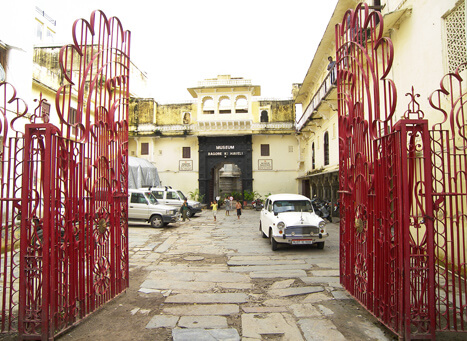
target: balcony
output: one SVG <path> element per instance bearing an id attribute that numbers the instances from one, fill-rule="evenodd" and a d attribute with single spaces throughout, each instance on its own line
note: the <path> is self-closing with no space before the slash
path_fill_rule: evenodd
<path id="1" fill-rule="evenodd" d="M 304 112 L 300 118 L 296 123 L 296 130 L 299 131 L 305 126 L 308 120 L 312 118 L 313 114 L 317 111 L 318 108 L 322 103 L 329 95 L 331 93 L 332 89 L 336 88 L 335 81 L 331 84 L 331 73 L 329 72 L 323 81 L 318 90 L 314 95 L 312 99 Z M 333 72 L 336 72 L 335 68 Z"/>

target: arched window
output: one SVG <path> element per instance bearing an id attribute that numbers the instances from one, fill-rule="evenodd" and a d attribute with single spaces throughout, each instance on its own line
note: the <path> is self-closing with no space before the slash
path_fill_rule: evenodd
<path id="1" fill-rule="evenodd" d="M 270 121 L 268 119 L 268 112 L 265 110 L 261 111 L 260 123 L 261 122 L 266 122 Z"/>
<path id="2" fill-rule="evenodd" d="M 207 98 L 203 99 L 203 113 L 206 114 L 214 114 L 214 102 L 212 98 L 210 97 L 205 97 Z"/>
<path id="3" fill-rule="evenodd" d="M 230 98 L 226 97 L 222 97 L 219 102 L 219 113 L 222 114 L 231 114 L 231 102 Z"/>
<path id="4" fill-rule="evenodd" d="M 324 165 L 329 165 L 329 136 L 327 130 L 324 135 Z"/>
<path id="5" fill-rule="evenodd" d="M 246 98 L 246 97 L 242 96 L 238 96 L 235 103 L 235 112 L 238 113 L 248 113 L 248 102 Z"/>
<path id="6" fill-rule="evenodd" d="M 315 145 L 313 141 L 312 146 L 312 169 L 315 169 Z"/>

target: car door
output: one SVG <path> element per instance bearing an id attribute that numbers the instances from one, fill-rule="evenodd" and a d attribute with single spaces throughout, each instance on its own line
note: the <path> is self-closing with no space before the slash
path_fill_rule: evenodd
<path id="1" fill-rule="evenodd" d="M 267 235 L 269 234 L 268 230 L 270 225 L 272 224 L 272 219 L 274 218 L 274 214 L 272 210 L 273 205 L 272 204 L 271 200 L 267 199 L 265 204 L 262 210 L 261 211 L 261 225 L 263 232 Z"/>
<path id="2" fill-rule="evenodd" d="M 165 204 L 173 206 L 181 206 L 182 203 L 176 191 L 167 191 L 166 193 L 165 200 Z"/>
<path id="3" fill-rule="evenodd" d="M 148 202 L 143 193 L 135 192 L 136 193 L 131 193 L 129 201 L 129 208 L 128 215 L 129 219 L 138 220 L 148 220 L 149 208 Z"/>

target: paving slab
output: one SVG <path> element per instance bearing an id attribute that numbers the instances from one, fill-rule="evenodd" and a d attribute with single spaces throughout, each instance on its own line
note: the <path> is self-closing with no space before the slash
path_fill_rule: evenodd
<path id="1" fill-rule="evenodd" d="M 296 270 L 311 270 L 312 266 L 308 264 L 294 264 L 290 265 L 256 265 L 240 266 L 236 266 L 230 267 L 229 271 L 236 272 L 276 272 Z"/>
<path id="2" fill-rule="evenodd" d="M 312 270 L 311 273 L 313 276 L 318 277 L 335 277 L 339 278 L 340 274 L 339 270 Z"/>
<path id="3" fill-rule="evenodd" d="M 156 243 L 151 243 L 146 245 L 140 248 L 142 249 L 139 250 L 144 251 L 153 251 L 155 247 L 159 245 L 161 243 L 159 242 L 154 242 Z"/>
<path id="4" fill-rule="evenodd" d="M 241 320 L 242 322 L 242 336 L 245 338 L 252 338 L 261 340 L 267 337 L 281 337 L 285 340 L 291 340 L 296 341 L 303 340 L 299 329 L 290 314 L 282 313 L 270 313 L 268 314 L 242 314 Z"/>
<path id="5" fill-rule="evenodd" d="M 146 279 L 158 279 L 156 280 L 165 279 L 169 280 L 186 281 L 193 281 L 195 278 L 195 273 L 192 271 L 172 271 L 174 272 L 168 271 L 152 271 L 147 275 Z"/>
<path id="6" fill-rule="evenodd" d="M 289 287 L 296 281 L 293 279 L 286 279 L 288 280 L 277 281 L 272 284 L 270 288 L 271 289 L 284 289 Z"/>
<path id="7" fill-rule="evenodd" d="M 242 283 L 249 282 L 250 278 L 246 275 L 237 273 L 219 272 L 214 272 L 210 271 L 205 273 L 195 273 L 195 281 L 200 282 L 238 282 Z"/>
<path id="8" fill-rule="evenodd" d="M 288 311 L 286 307 L 287 306 L 259 306 L 257 307 L 242 307 L 242 310 L 246 313 L 275 313 L 286 312 Z"/>
<path id="9" fill-rule="evenodd" d="M 212 294 L 194 293 L 192 294 L 180 294 L 168 297 L 165 302 L 168 303 L 245 303 L 248 299 L 248 295 L 243 293 L 222 293 Z"/>
<path id="10" fill-rule="evenodd" d="M 337 341 L 345 341 L 346 339 L 337 329 L 335 325 L 329 319 L 302 319 L 298 321 L 300 327 L 306 340 L 321 341 L 326 341 L 330 340 Z"/>
<path id="11" fill-rule="evenodd" d="M 176 242 L 178 238 L 177 236 L 173 236 L 166 239 L 161 245 L 157 247 L 154 251 L 160 253 L 164 253 Z"/>
<path id="12" fill-rule="evenodd" d="M 335 285 L 340 283 L 340 278 L 338 277 L 328 277 L 324 276 L 322 277 L 302 277 L 300 278 L 304 283 L 309 284 L 330 284 Z"/>
<path id="13" fill-rule="evenodd" d="M 216 283 L 217 286 L 221 288 L 228 289 L 247 290 L 255 288 L 253 287 L 255 286 L 251 283 Z"/>
<path id="14" fill-rule="evenodd" d="M 308 294 L 312 293 L 321 292 L 325 290 L 322 286 L 308 286 L 306 287 L 294 287 L 282 289 L 269 290 L 268 293 L 272 296 L 278 296 L 282 297 L 300 295 Z"/>
<path id="15" fill-rule="evenodd" d="M 250 273 L 250 278 L 255 279 L 261 279 L 282 278 L 295 278 L 306 277 L 306 272 L 303 270 L 289 270 L 291 271 L 271 272 L 254 272 Z"/>
<path id="16" fill-rule="evenodd" d="M 185 328 L 207 328 L 211 329 L 216 328 L 220 329 L 229 327 L 228 326 L 226 317 L 218 316 L 181 316 L 178 322 L 178 327 Z"/>
<path id="17" fill-rule="evenodd" d="M 227 329 L 207 329 L 196 328 L 192 329 L 172 329 L 172 335 L 173 341 L 240 341 L 240 337 L 236 329 L 231 328 Z"/>
<path id="18" fill-rule="evenodd" d="M 319 293 L 314 293 L 310 294 L 305 298 L 304 298 L 302 302 L 307 303 L 314 303 L 331 300 L 335 299 L 332 296 L 328 295 L 323 292 L 317 292 Z"/>
<path id="19" fill-rule="evenodd" d="M 291 303 L 289 299 L 280 298 L 282 299 L 273 298 L 275 299 L 269 299 L 264 301 L 263 304 L 266 306 L 283 306 L 288 307 L 290 304 Z"/>
<path id="20" fill-rule="evenodd" d="M 326 316 L 330 316 L 334 314 L 334 312 L 330 309 L 322 305 L 318 305 L 318 309 L 320 310 L 322 314 Z"/>
<path id="21" fill-rule="evenodd" d="M 233 257 L 227 261 L 227 265 L 231 266 L 254 265 L 286 265 L 301 264 L 305 264 L 307 263 L 303 260 L 279 259 L 273 259 L 275 260 L 269 259 L 233 259 Z"/>
<path id="22" fill-rule="evenodd" d="M 164 279 L 160 280 L 151 279 L 149 280 L 145 280 L 140 286 L 149 289 L 165 289 L 182 290 L 205 291 L 211 290 L 215 287 L 215 283 L 203 282 L 189 282 L 185 281 L 165 280 Z"/>
<path id="23" fill-rule="evenodd" d="M 164 315 L 155 315 L 148 323 L 146 326 L 147 329 L 160 328 L 174 328 L 178 322 L 179 318 L 178 316 Z"/>
<path id="24" fill-rule="evenodd" d="M 320 317 L 321 315 L 320 311 L 310 303 L 306 303 L 304 304 L 294 304 L 290 306 L 290 308 L 294 315 L 299 318 L 310 317 Z"/>
<path id="25" fill-rule="evenodd" d="M 168 307 L 167 306 L 163 308 L 163 314 L 184 316 L 185 315 L 189 316 L 210 315 L 231 315 L 239 313 L 239 306 L 235 304 L 201 304 L 197 305 L 180 305 Z"/>

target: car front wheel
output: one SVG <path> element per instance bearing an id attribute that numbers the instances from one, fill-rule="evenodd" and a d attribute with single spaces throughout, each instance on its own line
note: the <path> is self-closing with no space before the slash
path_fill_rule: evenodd
<path id="1" fill-rule="evenodd" d="M 317 244 L 317 248 L 320 249 L 324 249 L 325 242 L 318 242 Z"/>
<path id="2" fill-rule="evenodd" d="M 159 228 L 163 226 L 164 224 L 164 223 L 161 216 L 156 215 L 152 217 L 151 216 L 150 222 L 151 226 L 155 228 Z"/>

